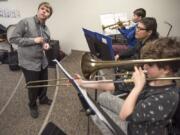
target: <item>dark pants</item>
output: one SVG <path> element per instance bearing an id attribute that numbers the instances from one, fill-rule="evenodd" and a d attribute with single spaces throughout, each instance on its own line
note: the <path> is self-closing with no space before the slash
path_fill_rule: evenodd
<path id="1" fill-rule="evenodd" d="M 29 105 L 30 108 L 37 108 L 37 104 L 36 101 L 38 98 L 40 102 L 41 101 L 47 100 L 47 96 L 46 95 L 47 91 L 47 87 L 42 87 L 40 88 L 28 88 Z M 47 66 L 45 69 L 41 69 L 41 71 L 35 71 L 27 70 L 23 68 L 22 69 L 23 73 L 25 77 L 26 83 L 30 81 L 45 80 L 49 79 L 48 78 L 48 71 Z M 34 86 L 37 85 L 45 85 L 48 83 L 46 82 L 40 82 L 42 83 L 31 84 L 29 84 Z"/>

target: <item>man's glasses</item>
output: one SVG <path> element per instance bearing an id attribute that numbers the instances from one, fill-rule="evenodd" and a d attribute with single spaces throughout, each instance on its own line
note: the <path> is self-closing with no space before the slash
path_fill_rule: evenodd
<path id="1" fill-rule="evenodd" d="M 148 30 L 146 28 L 142 28 L 138 26 L 135 28 L 140 31 L 143 30 Z"/>

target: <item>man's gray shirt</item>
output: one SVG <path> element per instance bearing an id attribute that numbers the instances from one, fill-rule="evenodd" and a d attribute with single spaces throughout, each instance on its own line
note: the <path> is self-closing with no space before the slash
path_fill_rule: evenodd
<path id="1" fill-rule="evenodd" d="M 10 40 L 10 43 L 13 43 L 18 45 L 18 55 L 19 65 L 24 68 L 28 70 L 36 71 L 40 71 L 42 67 L 43 69 L 45 68 L 49 65 L 48 64 L 47 58 L 44 51 L 43 50 L 42 45 L 38 44 L 37 45 L 34 41 L 34 38 L 41 36 L 45 38 L 48 42 L 50 39 L 50 33 L 46 25 L 41 25 L 36 16 L 32 17 L 26 18 L 20 21 L 16 26 L 9 40 Z"/>

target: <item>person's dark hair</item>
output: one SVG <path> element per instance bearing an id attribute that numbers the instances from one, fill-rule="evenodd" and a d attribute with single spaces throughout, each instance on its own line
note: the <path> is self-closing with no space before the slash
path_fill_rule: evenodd
<path id="1" fill-rule="evenodd" d="M 159 35 L 157 31 L 157 22 L 155 18 L 151 17 L 145 17 L 144 19 L 143 17 L 141 21 L 140 19 L 140 23 L 144 24 L 146 30 L 149 31 L 150 31 L 151 29 L 152 33 L 149 37 L 148 40 L 153 40 L 158 38 L 159 36 Z"/>
<path id="2" fill-rule="evenodd" d="M 171 58 L 180 57 L 180 43 L 176 38 L 164 37 L 155 40 L 151 42 L 148 42 L 141 50 L 141 58 L 144 59 L 160 59 Z M 156 63 L 159 68 L 166 68 L 167 66 L 171 68 L 173 72 L 177 72 L 180 67 L 180 62 L 178 61 L 174 61 L 170 62 L 160 62 Z"/>
<path id="3" fill-rule="evenodd" d="M 50 13 L 49 18 L 52 14 L 53 12 L 52 5 L 51 7 L 50 3 L 46 2 L 43 2 L 39 4 L 38 9 L 39 11 L 39 8 L 43 5 L 48 8 L 50 9 Z"/>
<path id="4" fill-rule="evenodd" d="M 134 10 L 133 14 L 143 18 L 146 17 L 146 10 L 142 8 L 137 8 L 139 9 Z"/>

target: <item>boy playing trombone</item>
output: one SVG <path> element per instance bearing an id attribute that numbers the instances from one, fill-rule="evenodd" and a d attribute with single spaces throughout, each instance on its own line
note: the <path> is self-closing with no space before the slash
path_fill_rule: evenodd
<path id="1" fill-rule="evenodd" d="M 166 62 L 161 62 L 148 64 L 144 63 L 143 67 L 134 67 L 134 72 L 131 79 L 133 80 L 134 86 L 125 100 L 119 98 L 115 98 L 115 96 L 106 93 L 100 94 L 98 101 L 104 107 L 119 115 L 120 121 L 127 121 L 127 134 L 130 135 L 146 135 L 144 134 L 151 135 L 153 134 L 158 135 L 167 135 L 168 133 L 167 126 L 172 118 L 176 110 L 179 100 L 179 96 L 175 81 L 171 79 L 163 80 L 157 80 L 147 81 L 146 78 L 160 78 L 173 77 L 178 70 L 180 65 L 180 61 L 168 61 Z M 180 57 L 180 43 L 176 39 L 168 38 L 161 38 L 149 43 L 141 49 L 141 58 L 144 59 L 148 58 L 157 59 L 171 58 Z M 82 80 L 78 74 L 76 77 L 78 82 L 80 86 L 84 88 L 88 88 L 99 89 L 107 91 L 113 91 L 118 90 L 118 88 L 122 89 L 122 84 L 121 83 L 117 85 L 112 82 L 102 83 L 87 83 L 91 81 Z M 146 74 L 145 74 L 143 70 L 146 70 Z M 111 102 L 113 97 L 113 103 Z"/>

